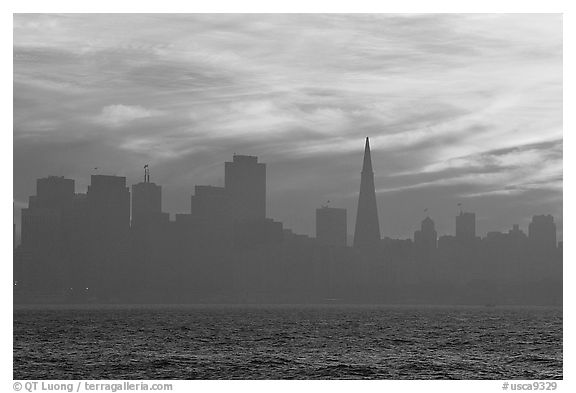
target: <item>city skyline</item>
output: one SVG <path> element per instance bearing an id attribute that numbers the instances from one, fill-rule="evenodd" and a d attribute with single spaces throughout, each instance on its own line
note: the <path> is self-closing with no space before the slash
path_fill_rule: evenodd
<path id="1" fill-rule="evenodd" d="M 562 225 L 563 219 L 562 215 L 556 216 L 549 212 L 543 211 L 519 218 L 518 222 L 506 223 L 501 227 L 495 227 L 482 231 L 478 231 L 478 224 L 482 221 L 477 220 L 475 210 L 459 202 L 454 209 L 454 217 L 458 218 L 464 210 L 468 209 L 470 214 L 474 214 L 474 228 L 480 238 L 487 236 L 491 232 L 505 232 L 514 228 L 519 228 L 527 233 L 532 220 L 534 216 L 551 216 L 555 219 L 558 241 L 562 241 Z M 434 217 L 433 224 L 437 226 L 437 222 L 444 223 L 444 231 L 438 231 L 439 238 L 444 235 L 451 236 L 456 234 L 458 224 L 451 218 L 435 216 L 429 211 L 429 208 L 425 208 L 422 212 L 420 220 L 412 225 L 419 225 L 426 219 Z M 364 168 L 366 167 L 372 183 L 370 187 L 369 193 L 375 193 L 375 187 L 373 178 L 371 153 L 370 146 L 369 137 L 365 137 L 364 154 L 361 175 L 361 180 L 357 194 L 358 199 L 363 189 L 362 182 L 364 178 Z M 394 236 L 381 233 L 381 225 L 379 222 L 379 204 L 376 199 L 376 221 L 371 225 L 377 227 L 381 239 L 387 238 L 392 239 L 410 239 L 414 240 L 414 231 L 416 227 L 407 230 L 410 231 L 404 236 Z M 350 215 L 353 227 L 346 225 L 347 241 L 352 246 L 356 228 L 356 220 L 359 212 L 358 208 L 360 204 L 359 199 L 358 200 L 351 213 L 355 213 Z M 150 165 L 146 163 L 143 167 L 144 182 L 137 183 L 136 180 L 132 183 L 132 187 L 148 183 L 160 188 L 158 192 L 162 195 L 161 200 L 164 201 L 163 186 L 161 182 L 157 184 L 150 180 Z M 18 244 L 21 236 L 21 210 L 14 208 L 15 240 Z M 196 184 L 191 187 L 194 191 L 187 197 L 194 199 L 194 193 L 198 194 L 198 190 L 214 188 L 224 188 L 224 184 L 219 185 L 211 184 Z M 177 215 L 190 213 L 186 209 L 179 211 L 164 211 L 163 201 L 159 206 L 159 207 L 168 220 L 174 221 Z M 315 210 L 322 207 L 330 207 L 344 210 L 348 213 L 348 208 L 333 204 L 328 200 L 321 203 L 313 208 Z M 286 222 L 278 220 L 284 223 L 285 227 L 297 233 L 311 237 L 313 237 L 316 230 L 316 222 L 310 232 L 303 232 L 299 231 L 293 227 L 286 226 Z M 36 181 L 44 179 L 55 178 L 60 178 L 74 181 L 75 192 L 82 195 L 81 191 L 76 190 L 77 179 L 70 179 L 63 175 L 49 175 L 43 178 L 37 178 Z M 98 175 L 124 178 L 128 185 L 129 181 L 126 176 L 120 176 L 116 174 L 104 173 L 100 173 L 100 168 L 95 167 L 91 175 Z M 239 154 L 234 153 L 233 161 L 237 158 L 259 159 L 258 157 Z M 266 197 L 262 202 L 266 211 L 266 205 L 270 204 L 270 198 L 267 194 L 269 190 L 265 189 Z M 263 213 L 262 217 L 268 217 L 274 219 L 279 219 Z M 132 205 L 130 218 L 133 219 L 134 209 Z M 365 215 L 372 216 L 372 211 L 368 211 Z M 264 174 L 264 183 L 267 182 L 266 174 Z M 86 184 L 86 191 L 91 185 Z M 233 163 L 231 162 L 223 162 L 227 165 Z M 490 215 L 482 217 L 490 219 Z M 446 225 L 447 220 L 450 224 Z M 224 177 L 219 178 L 224 180 Z"/>
<path id="2" fill-rule="evenodd" d="M 455 218 L 455 234 L 438 236 L 433 220 L 428 215 L 410 239 L 381 238 L 379 230 L 369 141 L 366 137 L 356 222 L 353 241 L 347 241 L 347 210 L 324 205 L 316 209 L 316 234 L 315 238 L 294 232 L 282 222 L 266 216 L 266 165 L 255 156 L 236 155 L 224 164 L 225 186 L 196 185 L 188 213 L 176 214 L 173 221 L 162 209 L 162 186 L 151 181 L 149 165 L 144 165 L 143 180 L 129 187 L 126 177 L 102 174 L 92 174 L 86 193 L 75 193 L 74 180 L 55 176 L 37 179 L 36 194 L 29 197 L 28 207 L 22 210 L 22 242 L 14 248 L 14 293 L 16 302 L 106 302 L 255 302 L 367 302 L 495 304 L 561 304 L 563 242 L 557 239 L 557 226 L 552 215 L 533 215 L 526 234 L 516 223 L 507 232 L 491 231 L 483 237 L 476 232 L 476 213 L 461 210 Z"/>
<path id="3" fill-rule="evenodd" d="M 244 204 L 233 204 L 227 207 L 224 213 L 233 215 L 239 220 L 248 220 L 277 219 L 263 213 L 268 202 L 266 184 L 266 163 L 259 162 L 257 156 L 234 155 L 233 160 L 224 162 L 226 177 L 241 179 L 251 178 L 253 171 L 243 172 L 241 168 L 232 167 L 244 164 L 262 166 L 263 173 L 256 174 L 264 184 L 261 198 L 252 190 L 248 190 L 248 197 L 230 191 L 243 185 L 237 181 L 229 180 L 227 185 L 220 186 L 210 185 L 194 185 L 194 192 L 188 197 L 191 202 L 188 210 L 181 212 L 166 212 L 162 205 L 163 195 L 162 183 L 151 180 L 149 163 L 143 166 L 143 180 L 130 184 L 125 176 L 97 173 L 91 175 L 92 183 L 97 179 L 108 179 L 115 182 L 121 181 L 131 191 L 127 194 L 129 198 L 126 209 L 128 224 L 131 228 L 141 221 L 147 225 L 151 223 L 138 218 L 151 212 L 158 215 L 157 219 L 174 223 L 178 216 L 191 215 L 195 218 L 201 218 L 205 212 L 218 206 L 224 201 L 220 198 L 212 199 L 222 193 L 230 193 L 230 197 L 239 197 L 251 205 L 252 214 L 246 214 L 246 209 L 238 209 Z M 366 136 L 360 186 L 357 198 L 357 207 L 349 214 L 355 224 L 351 229 L 347 222 L 348 210 L 340 206 L 332 205 L 330 201 L 315 207 L 315 234 L 299 233 L 280 220 L 284 228 L 296 234 L 318 239 L 318 229 L 319 211 L 332 211 L 339 214 L 344 213 L 343 220 L 346 231 L 346 241 L 337 245 L 346 245 L 352 247 L 362 247 L 363 243 L 368 245 L 375 240 L 393 239 L 400 240 L 405 239 L 417 241 L 418 225 L 430 225 L 436 239 L 445 236 L 459 238 L 464 233 L 470 233 L 471 238 L 485 238 L 496 233 L 507 233 L 511 231 L 519 231 L 527 234 L 535 219 L 551 217 L 554 224 L 558 242 L 562 242 L 562 229 L 558 224 L 558 218 L 546 212 L 523 218 L 529 222 L 525 229 L 517 223 L 510 223 L 507 227 L 499 228 L 483 233 L 478 233 L 476 213 L 472 210 L 467 212 L 459 202 L 458 211 L 452 216 L 453 228 L 451 232 L 438 232 L 434 229 L 438 218 L 432 218 L 427 209 L 424 209 L 422 219 L 415 224 L 411 235 L 401 238 L 396 238 L 380 233 L 380 225 L 377 217 L 378 205 L 359 208 L 369 196 L 363 195 L 363 188 L 365 194 L 374 193 L 374 184 L 364 185 L 363 181 L 370 183 L 373 175 L 370 151 L 369 137 Z M 26 208 L 34 201 L 41 187 L 49 187 L 50 182 L 65 183 L 68 194 L 72 190 L 76 197 L 86 197 L 90 190 L 90 184 L 84 193 L 76 189 L 76 179 L 71 179 L 61 175 L 51 175 L 36 179 L 36 194 L 30 195 Z M 356 224 L 358 215 L 363 215 L 365 228 L 359 230 Z M 339 226 L 339 222 L 328 219 L 323 226 L 328 229 L 328 223 Z M 359 234 L 362 239 L 358 244 L 355 240 Z M 251 183 L 247 189 L 260 185 Z M 369 240 L 364 240 L 367 235 Z"/>
<path id="4" fill-rule="evenodd" d="M 165 210 L 174 213 L 186 212 L 194 184 L 225 185 L 219 164 L 236 153 L 256 155 L 269 167 L 267 215 L 300 233 L 314 235 L 314 210 L 327 201 L 349 211 L 348 232 L 352 232 L 359 184 L 359 139 L 370 135 L 381 237 L 409 238 L 427 213 L 434 218 L 438 234 L 453 233 L 457 204 L 476 213 L 478 234 L 507 229 L 516 224 L 526 231 L 531 215 L 552 213 L 562 238 L 562 48 L 561 15 L 67 15 L 14 15 L 14 210 L 24 207 L 37 178 L 57 173 L 77 180 L 78 191 L 86 189 L 92 169 L 125 175 L 131 184 L 139 181 L 143 164 L 150 164 L 152 179 L 163 186 Z"/>

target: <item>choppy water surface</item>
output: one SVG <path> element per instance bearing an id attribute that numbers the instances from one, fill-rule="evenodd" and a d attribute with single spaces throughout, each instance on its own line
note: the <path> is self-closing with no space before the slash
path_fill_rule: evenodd
<path id="1" fill-rule="evenodd" d="M 562 379 L 562 310 L 558 308 L 413 307 L 325 306 L 76 306 L 52 307 L 48 309 L 14 306 L 14 379 L 335 379 Z"/>

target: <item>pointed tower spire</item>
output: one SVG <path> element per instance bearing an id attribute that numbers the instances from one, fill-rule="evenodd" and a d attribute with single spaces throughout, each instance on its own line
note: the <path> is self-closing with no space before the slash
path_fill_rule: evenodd
<path id="1" fill-rule="evenodd" d="M 373 172 L 372 165 L 370 149 L 369 139 L 370 138 L 366 137 L 365 145 L 364 158 L 363 164 L 362 173 L 367 172 Z"/>
<path id="2" fill-rule="evenodd" d="M 374 179 L 369 142 L 369 138 L 366 137 L 363 165 L 361 174 L 360 195 L 359 193 L 358 205 L 354 238 L 354 247 L 371 246 L 378 244 L 380 240 L 380 232 L 375 192 Z"/>

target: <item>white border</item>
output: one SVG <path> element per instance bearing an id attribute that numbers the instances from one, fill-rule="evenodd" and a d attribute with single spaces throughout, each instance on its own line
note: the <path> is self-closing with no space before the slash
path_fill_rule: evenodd
<path id="1" fill-rule="evenodd" d="M 486 0 L 473 2 L 438 0 L 434 1 L 408 0 L 393 2 L 355 0 L 346 2 L 297 0 L 279 2 L 247 0 L 211 0 L 207 2 L 197 2 L 166 0 L 145 3 L 133 1 L 105 0 L 85 2 L 68 0 L 34 1 L 11 1 L 3 7 L 0 22 L 3 59 L 2 63 L 2 130 L 2 174 L 4 179 L 11 179 L 2 183 L 12 191 L 13 159 L 12 115 L 13 111 L 12 85 L 12 13 L 61 12 L 142 12 L 147 13 L 164 12 L 219 12 L 236 13 L 259 12 L 370 12 L 396 13 L 413 12 L 424 13 L 465 12 L 564 13 L 564 107 L 570 109 L 564 112 L 565 169 L 564 194 L 564 233 L 565 246 L 564 281 L 564 381 L 557 381 L 561 391 L 575 391 L 575 384 L 569 370 L 574 370 L 574 341 L 571 334 L 574 330 L 574 309 L 571 300 L 575 298 L 571 280 L 574 276 L 574 252 L 571 242 L 573 231 L 570 225 L 574 215 L 574 209 L 570 202 L 574 201 L 573 176 L 570 169 L 574 168 L 574 147 L 572 133 L 574 129 L 574 80 L 573 73 L 576 68 L 574 60 L 575 36 L 573 7 L 570 1 L 518 1 Z M 502 391 L 500 381 L 328 381 L 319 383 L 310 381 L 261 382 L 247 381 L 236 382 L 226 381 L 173 381 L 175 385 L 174 391 L 180 392 L 192 389 L 206 391 L 219 390 L 247 392 L 269 391 L 273 389 L 279 392 L 291 392 L 295 389 L 313 390 L 324 389 L 348 391 L 356 388 L 371 391 L 416 389 L 424 391 L 461 392 L 479 392 Z M 3 255 L 0 270 L 3 280 L 0 286 L 0 294 L 6 313 L 1 325 L 2 331 L 1 374 L 4 391 L 12 391 L 12 256 L 10 252 L 12 240 L 12 229 L 8 225 L 12 204 L 7 190 L 1 194 L 2 249 Z"/>

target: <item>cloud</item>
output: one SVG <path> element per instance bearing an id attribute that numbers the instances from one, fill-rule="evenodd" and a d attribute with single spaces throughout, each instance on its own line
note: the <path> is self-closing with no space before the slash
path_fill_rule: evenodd
<path id="1" fill-rule="evenodd" d="M 401 192 L 426 188 L 436 188 L 457 185 L 473 186 L 473 189 L 457 194 L 461 197 L 472 198 L 499 195 L 517 196 L 538 189 L 546 189 L 557 191 L 562 190 L 562 140 L 554 140 L 486 151 L 436 162 L 408 171 L 393 173 L 381 181 L 391 183 L 388 187 L 379 188 L 378 192 L 383 193 Z"/>
<path id="2" fill-rule="evenodd" d="M 137 105 L 130 106 L 130 105 L 115 104 L 103 107 L 101 113 L 93 119 L 95 122 L 110 128 L 118 128 L 123 127 L 136 120 L 149 118 L 151 117 L 158 116 L 162 112 L 154 110 L 150 110 Z"/>

